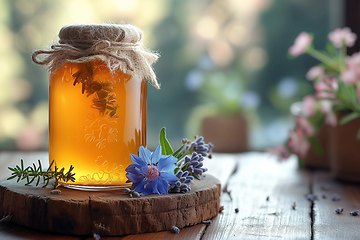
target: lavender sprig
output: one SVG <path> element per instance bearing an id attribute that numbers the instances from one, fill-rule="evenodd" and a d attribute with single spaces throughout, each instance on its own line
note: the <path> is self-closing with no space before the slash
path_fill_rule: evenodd
<path id="1" fill-rule="evenodd" d="M 195 152 L 193 152 L 191 156 L 192 157 L 186 156 L 185 158 L 183 170 L 187 170 L 191 175 L 198 179 L 200 179 L 200 175 L 208 170 L 207 168 L 203 168 L 203 159 L 204 161 L 203 155 Z"/>
<path id="2" fill-rule="evenodd" d="M 190 182 L 195 178 L 199 180 L 201 175 L 209 169 L 203 167 L 203 163 L 204 157 L 211 158 L 211 154 L 214 147 L 212 143 L 204 143 L 204 137 L 200 136 L 194 136 L 195 140 L 191 141 L 186 138 L 182 139 L 182 145 L 178 149 L 174 151 L 166 137 L 166 133 L 165 128 L 162 128 L 160 132 L 160 144 L 162 147 L 162 155 L 171 155 L 177 159 L 176 166 L 174 173 L 178 180 L 169 184 L 168 187 L 168 193 L 185 193 L 191 191 Z M 191 156 L 187 155 L 191 154 Z"/>
<path id="3" fill-rule="evenodd" d="M 185 148 L 185 153 L 191 152 L 195 152 L 205 157 L 209 156 L 211 159 L 211 155 L 214 145 L 211 143 L 206 144 L 204 141 L 204 138 L 201 136 L 195 136 L 195 140 L 191 142 L 192 141 L 187 140 L 186 138 L 182 140 L 183 143 L 187 143 L 188 144 Z"/>
<path id="4" fill-rule="evenodd" d="M 190 185 L 191 181 L 195 178 L 193 176 L 189 176 L 189 172 L 187 171 L 182 172 L 184 171 L 179 170 L 176 174 L 176 177 L 179 179 L 175 183 L 169 184 L 169 192 L 174 193 L 185 193 L 191 191 Z"/>

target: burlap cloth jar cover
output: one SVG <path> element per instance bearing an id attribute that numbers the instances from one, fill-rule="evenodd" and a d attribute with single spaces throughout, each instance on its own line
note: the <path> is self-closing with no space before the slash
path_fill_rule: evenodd
<path id="1" fill-rule="evenodd" d="M 151 65 L 158 59 L 159 55 L 144 48 L 143 44 L 140 42 L 143 36 L 142 31 L 135 26 L 124 24 L 120 25 L 114 24 L 82 24 L 78 25 L 68 25 L 63 27 L 59 33 L 59 43 L 52 44 L 50 50 L 43 49 L 34 51 L 32 55 L 33 61 L 38 64 L 47 66 L 50 73 L 55 71 L 66 62 L 77 63 L 89 62 L 95 60 L 100 60 L 106 63 L 110 71 L 113 72 L 120 70 L 124 73 L 142 79 L 148 79 L 155 88 L 159 89 L 160 85 L 157 81 L 155 73 Z M 39 58 L 39 55 L 45 55 L 45 58 Z"/>

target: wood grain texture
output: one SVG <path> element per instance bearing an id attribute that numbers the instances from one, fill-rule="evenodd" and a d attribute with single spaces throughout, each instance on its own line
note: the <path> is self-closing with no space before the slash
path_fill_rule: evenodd
<path id="1" fill-rule="evenodd" d="M 239 156 L 241 156 L 241 154 L 226 154 L 214 153 L 212 159 L 207 159 L 204 163 L 204 167 L 208 168 L 208 171 L 204 174 L 207 175 L 211 175 L 217 178 L 220 182 L 222 187 L 223 187 L 228 183 L 229 179 L 236 169 L 237 167 Z"/>
<path id="2" fill-rule="evenodd" d="M 360 216 L 353 216 L 349 213 L 354 210 L 360 210 L 360 186 L 358 185 L 345 183 L 334 180 L 328 172 L 320 171 L 313 172 L 313 192 L 319 196 L 319 200 L 314 201 L 314 239 L 360 239 Z M 335 194 L 341 195 L 341 201 L 332 201 L 331 197 Z M 345 210 L 340 214 L 336 214 L 334 209 L 341 207 Z M 324 193 L 326 198 L 321 198 Z M 328 188 L 328 190 L 324 190 L 324 187 Z"/>
<path id="3" fill-rule="evenodd" d="M 112 236 L 169 230 L 174 225 L 181 228 L 198 224 L 215 216 L 219 208 L 220 184 L 217 179 L 209 175 L 205 181 L 194 181 L 191 186 L 193 191 L 185 194 L 153 195 L 144 196 L 140 198 L 131 198 L 127 195 L 119 191 L 103 192 L 91 192 L 71 190 L 61 187 L 62 194 L 58 195 L 50 194 L 51 187 L 42 188 L 31 186 L 23 186 L 24 182 L 19 184 L 14 180 L 0 182 L 0 216 L 12 215 L 12 222 L 21 225 L 44 231 L 59 233 L 79 235 L 90 235 L 95 232 L 103 236 Z"/>
<path id="4" fill-rule="evenodd" d="M 288 162 L 278 163 L 267 154 L 254 153 L 239 155 L 238 163 L 239 161 L 238 171 L 231 178 L 228 185 L 228 190 L 231 191 L 232 201 L 228 195 L 221 195 L 221 203 L 224 207 L 224 211 L 213 220 L 213 224 L 208 227 L 204 235 L 204 239 L 311 239 L 311 219 L 309 215 L 311 208 L 311 203 L 304 198 L 310 191 L 310 177 L 308 171 L 298 171 L 296 159 L 290 159 Z M 296 210 L 291 209 L 294 202 L 296 202 Z M 235 208 L 239 209 L 238 213 L 235 212 Z"/>
<path id="5" fill-rule="evenodd" d="M 206 227 L 204 224 L 197 224 L 197 225 L 189 227 L 184 228 L 180 230 L 180 233 L 176 234 L 171 231 L 163 231 L 155 233 L 151 233 L 135 234 L 126 236 L 116 237 L 101 237 L 101 240 L 170 240 L 168 239 L 175 240 L 200 240 L 202 236 L 205 231 Z M 94 239 L 90 237 L 85 240 L 94 240 Z"/>
<path id="6" fill-rule="evenodd" d="M 39 231 L 14 224 L 10 223 L 0 223 L 0 239 L 3 240 L 81 240 L 82 238 L 75 236 L 63 235 L 57 234 L 53 234 Z"/>

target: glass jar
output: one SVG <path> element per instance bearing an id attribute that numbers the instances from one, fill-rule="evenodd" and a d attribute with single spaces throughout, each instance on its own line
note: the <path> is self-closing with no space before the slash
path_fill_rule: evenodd
<path id="1" fill-rule="evenodd" d="M 156 77 L 151 65 L 158 58 L 157 54 L 145 49 L 140 42 L 143 33 L 136 27 L 129 25 L 103 24 L 89 24 L 87 25 L 69 25 L 62 28 L 59 34 L 59 43 L 54 43 L 49 50 L 37 50 L 33 52 L 32 58 L 35 63 L 48 66 L 50 73 L 49 100 L 49 161 L 54 163 L 59 169 L 64 168 L 66 172 L 72 164 L 75 182 L 62 184 L 72 188 L 94 190 L 109 189 L 128 186 L 125 169 L 131 163 L 130 154 L 136 154 L 140 146 L 146 146 L 147 79 L 154 87 L 159 88 Z M 39 59 L 38 55 L 47 55 Z"/>
<path id="2" fill-rule="evenodd" d="M 146 146 L 146 118 L 147 96 L 147 81 L 135 78 L 118 71 L 112 75 L 104 63 L 96 61 L 92 62 L 73 64 L 66 64 L 50 75 L 49 100 L 49 161 L 54 160 L 57 167 L 68 169 L 71 164 L 74 168 L 76 182 L 71 184 L 89 186 L 120 186 L 126 184 L 125 169 L 131 163 L 130 154 L 136 154 L 140 146 Z"/>

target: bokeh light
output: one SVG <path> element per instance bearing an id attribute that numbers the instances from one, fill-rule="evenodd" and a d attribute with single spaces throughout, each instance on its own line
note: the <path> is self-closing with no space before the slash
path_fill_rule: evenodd
<path id="1" fill-rule="evenodd" d="M 148 101 L 148 147 L 152 150 L 157 144 L 158 132 L 163 126 L 167 127 L 169 140 L 173 143 L 184 137 L 191 138 L 193 134 L 198 134 L 202 118 L 219 112 L 218 108 L 222 109 L 223 114 L 244 114 L 249 118 L 251 149 L 263 149 L 282 140 L 282 135 L 270 136 L 275 131 L 287 133 L 289 125 L 289 103 L 301 100 L 303 96 L 312 91 L 304 78 L 307 69 L 312 63 L 306 60 L 290 60 L 286 58 L 286 51 L 300 31 L 317 32 L 317 36 L 325 36 L 316 39 L 315 44 L 324 42 L 328 31 L 336 26 L 329 26 L 330 18 L 336 15 L 335 8 L 331 8 L 331 1 L 291 0 L 254 0 L 250 1 L 230 0 L 171 1 L 167 0 L 61 0 L 57 1 L 39 0 L 2 0 L 0 7 L 0 150 L 46 150 L 48 138 L 48 74 L 45 69 L 31 63 L 31 53 L 34 49 L 47 48 L 58 39 L 57 35 L 61 27 L 68 24 L 83 23 L 132 23 L 144 31 L 144 46 L 159 52 L 162 56 L 154 68 L 163 88 L 159 91 L 149 88 Z M 242 108 L 249 108 L 247 113 L 242 112 Z"/>

